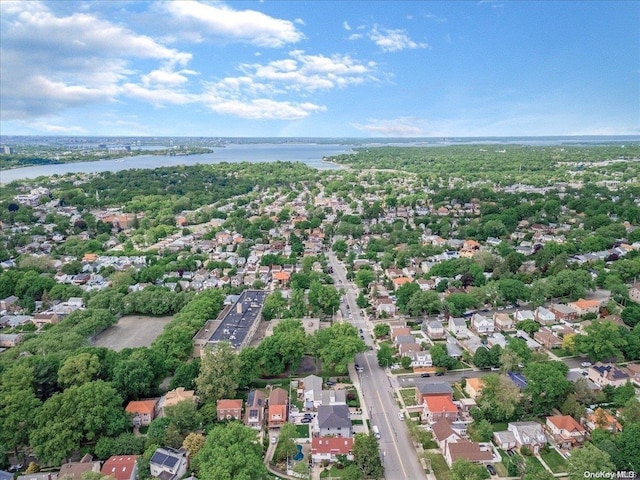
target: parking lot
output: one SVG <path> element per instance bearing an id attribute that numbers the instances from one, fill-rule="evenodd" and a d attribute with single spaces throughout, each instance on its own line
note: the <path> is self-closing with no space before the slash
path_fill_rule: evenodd
<path id="1" fill-rule="evenodd" d="M 147 347 L 158 337 L 163 330 L 164 326 L 172 320 L 172 316 L 162 317 L 126 316 L 120 319 L 117 324 L 109 328 L 97 336 L 94 342 L 94 346 L 99 347 L 105 347 L 116 351 L 120 351 L 126 348 Z"/>

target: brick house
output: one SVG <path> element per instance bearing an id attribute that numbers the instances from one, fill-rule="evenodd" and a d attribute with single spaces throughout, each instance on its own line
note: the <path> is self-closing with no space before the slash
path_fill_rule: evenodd
<path id="1" fill-rule="evenodd" d="M 146 399 L 148 400 L 130 401 L 127 405 L 125 409 L 126 412 L 132 415 L 132 422 L 134 426 L 147 426 L 156 418 L 157 412 L 158 399 Z"/>
<path id="2" fill-rule="evenodd" d="M 240 399 L 222 399 L 217 401 L 217 420 L 242 420 L 242 415 L 243 401 Z"/>
<path id="3" fill-rule="evenodd" d="M 557 415 L 547 417 L 546 422 L 546 427 L 556 443 L 562 448 L 566 449 L 581 445 L 584 441 L 586 433 L 586 429 L 569 415 Z"/>

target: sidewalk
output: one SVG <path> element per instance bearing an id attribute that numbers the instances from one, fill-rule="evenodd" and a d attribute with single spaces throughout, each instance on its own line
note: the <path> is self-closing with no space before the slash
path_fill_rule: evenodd
<path id="1" fill-rule="evenodd" d="M 352 364 L 348 364 L 348 372 L 350 377 L 353 382 L 353 385 L 357 392 L 360 403 L 360 407 L 362 414 L 363 425 L 367 434 L 371 433 L 369 429 L 370 424 L 370 420 L 369 413 L 362 391 L 358 374 L 355 369 L 355 366 Z"/>

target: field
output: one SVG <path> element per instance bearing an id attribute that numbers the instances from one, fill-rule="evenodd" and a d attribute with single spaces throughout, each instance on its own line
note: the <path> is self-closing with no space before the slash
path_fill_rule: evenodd
<path id="1" fill-rule="evenodd" d="M 126 348 L 147 347 L 158 337 L 163 330 L 164 326 L 172 320 L 172 316 L 162 317 L 154 317 L 136 316 L 135 315 L 122 317 L 117 324 L 109 328 L 97 336 L 93 346 L 100 347 L 105 347 L 116 351 L 120 351 Z"/>

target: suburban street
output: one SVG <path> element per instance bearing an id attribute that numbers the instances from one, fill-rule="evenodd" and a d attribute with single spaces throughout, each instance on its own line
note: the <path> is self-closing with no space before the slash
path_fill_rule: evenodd
<path id="1" fill-rule="evenodd" d="M 371 419 L 371 426 L 377 426 L 380 434 L 380 450 L 387 480 L 403 480 L 424 479 L 426 476 L 419 462 L 404 422 L 399 419 L 400 410 L 393 396 L 393 390 L 392 381 L 384 369 L 377 365 L 376 349 L 360 354 L 356 357 L 356 363 L 365 370 L 359 373 L 363 396 L 365 401 L 367 410 Z M 329 252 L 329 260 L 338 288 L 344 288 L 346 292 L 343 314 L 357 328 L 362 330 L 362 335 L 367 345 L 373 346 L 369 322 L 361 315 L 356 303 L 357 288 L 352 284 L 347 282 L 345 269 L 333 252 Z"/>

